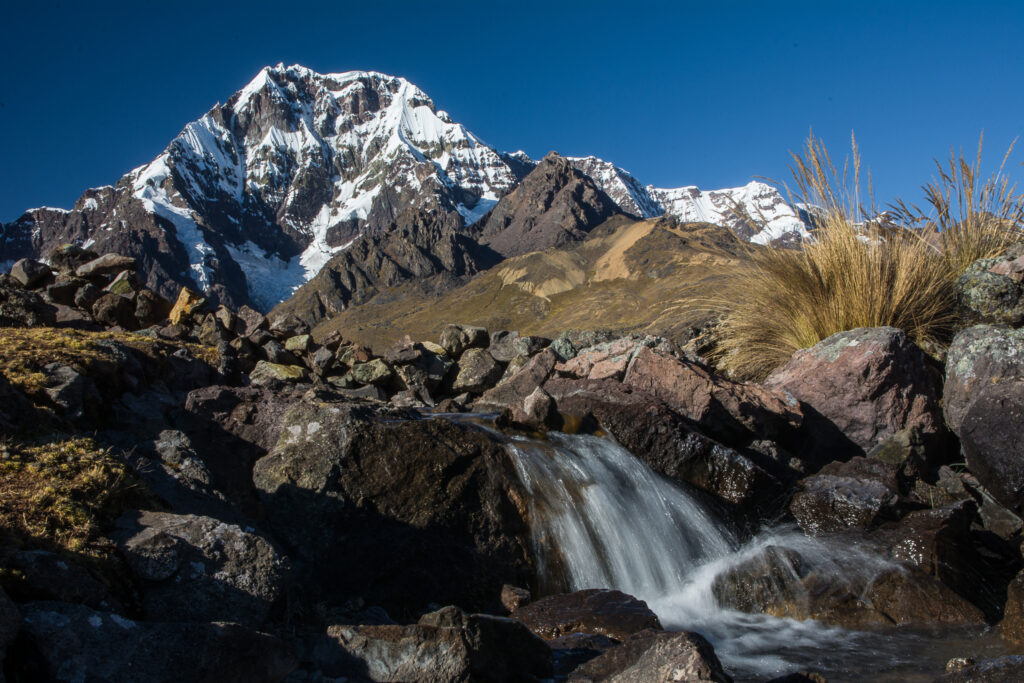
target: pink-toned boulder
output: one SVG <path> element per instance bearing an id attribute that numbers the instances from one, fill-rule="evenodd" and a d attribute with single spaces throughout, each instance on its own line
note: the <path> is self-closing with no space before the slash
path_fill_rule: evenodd
<path id="1" fill-rule="evenodd" d="M 856 329 L 835 334 L 810 348 L 797 351 L 786 364 L 773 371 L 763 384 L 769 390 L 788 393 L 811 407 L 830 420 L 855 444 L 865 450 L 901 430 L 918 426 L 925 437 L 938 434 L 942 427 L 938 383 L 929 371 L 924 354 L 910 341 L 902 330 L 890 327 Z"/>
<path id="2" fill-rule="evenodd" d="M 800 427 L 803 420 L 802 410 L 796 400 L 758 385 L 746 383 L 737 383 L 712 373 L 704 366 L 647 348 L 641 348 L 631 362 L 623 380 L 624 384 L 662 400 L 674 410 L 718 438 L 741 438 L 755 435 L 760 438 L 770 438 L 791 433 Z"/>

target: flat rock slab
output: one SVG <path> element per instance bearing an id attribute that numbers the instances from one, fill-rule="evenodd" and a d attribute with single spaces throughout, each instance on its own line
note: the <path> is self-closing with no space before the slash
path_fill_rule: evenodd
<path id="1" fill-rule="evenodd" d="M 575 633 L 600 634 L 619 640 L 624 640 L 634 633 L 647 629 L 661 629 L 660 622 L 644 601 L 619 591 L 602 589 L 589 589 L 571 593 L 548 596 L 530 603 L 514 611 L 512 617 L 523 623 L 533 632 L 547 640 Z"/>

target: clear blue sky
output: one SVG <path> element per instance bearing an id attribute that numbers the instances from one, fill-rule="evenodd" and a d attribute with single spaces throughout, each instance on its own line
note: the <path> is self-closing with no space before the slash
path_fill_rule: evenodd
<path id="1" fill-rule="evenodd" d="M 113 183 L 125 172 L 154 158 L 184 126 L 244 85 L 264 64 L 299 63 L 322 72 L 369 68 L 407 77 L 467 127 L 495 146 L 539 157 L 551 149 L 567 155 L 595 154 L 628 169 L 641 181 L 664 187 L 695 184 L 708 189 L 743 184 L 756 175 L 788 180 L 789 150 L 799 149 L 810 127 L 838 152 L 855 130 L 880 200 L 919 197 L 919 186 L 933 175 L 931 160 L 954 146 L 973 149 L 984 128 L 988 161 L 993 165 L 1024 128 L 1024 2 L 785 2 L 561 2 L 557 0 L 504 2 L 208 2 L 49 2 L 5 2 L 0 23 L 0 220 L 12 220 L 27 208 L 42 205 L 69 207 L 86 187 Z M 1016 179 L 1023 176 L 1024 142 L 1011 170 Z"/>

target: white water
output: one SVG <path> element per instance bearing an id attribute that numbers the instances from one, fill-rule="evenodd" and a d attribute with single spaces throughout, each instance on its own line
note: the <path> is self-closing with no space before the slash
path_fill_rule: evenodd
<path id="1" fill-rule="evenodd" d="M 801 576 L 813 575 L 816 582 L 857 596 L 876 573 L 893 565 L 850 546 L 837 547 L 806 537 L 796 529 L 772 530 L 741 544 L 696 497 L 653 472 L 625 449 L 606 439 L 553 433 L 547 443 L 518 437 L 509 443 L 517 473 L 530 496 L 530 518 L 542 587 L 545 592 L 611 587 L 645 600 L 667 629 L 697 630 L 711 641 L 724 665 L 739 679 L 764 679 L 802 669 L 820 670 L 831 680 L 873 678 L 885 668 L 894 673 L 918 662 L 928 641 L 917 634 L 852 632 L 814 622 L 741 612 L 721 605 L 712 590 L 717 577 L 743 563 L 755 561 L 771 548 L 800 555 Z M 783 581 L 790 591 L 802 589 L 796 570 L 783 559 L 783 571 L 793 571 L 793 581 Z M 900 675 L 892 680 L 911 680 Z"/>

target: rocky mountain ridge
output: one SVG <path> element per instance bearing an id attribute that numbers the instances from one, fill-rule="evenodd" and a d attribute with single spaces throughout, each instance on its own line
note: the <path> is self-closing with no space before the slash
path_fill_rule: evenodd
<path id="1" fill-rule="evenodd" d="M 374 72 L 317 73 L 303 67 L 279 65 L 265 68 L 246 86 L 184 129 L 153 162 L 127 173 L 114 185 L 87 190 L 71 209 L 35 208 L 0 229 L 0 263 L 24 257 L 44 258 L 55 246 L 71 242 L 103 252 L 117 252 L 137 259 L 147 287 L 171 299 L 182 285 L 234 306 L 250 304 L 264 311 L 288 297 L 358 236 L 389 230 L 407 209 L 425 211 L 459 231 L 478 222 L 537 165 L 523 153 L 501 153 L 437 108 L 425 93 L 407 80 Z M 641 186 L 624 171 L 593 157 L 570 161 L 624 212 L 643 217 L 666 215 L 727 224 L 757 243 L 805 234 L 806 228 L 774 188 L 757 183 L 733 190 L 702 192 L 692 187 L 667 190 Z M 763 220 L 769 227 L 758 233 L 753 223 L 736 217 L 735 209 Z"/>

